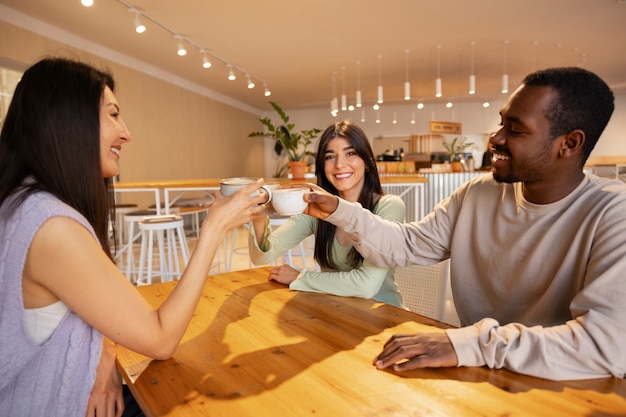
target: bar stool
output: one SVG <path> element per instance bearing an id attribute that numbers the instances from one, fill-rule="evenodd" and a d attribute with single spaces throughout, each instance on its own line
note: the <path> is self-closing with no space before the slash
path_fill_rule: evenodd
<path id="1" fill-rule="evenodd" d="M 126 254 L 126 258 L 122 268 L 128 280 L 132 283 L 137 283 L 137 272 L 138 270 L 135 265 L 134 254 L 134 244 L 141 235 L 141 231 L 135 230 L 135 225 L 139 223 L 145 216 L 154 216 L 157 212 L 154 210 L 138 210 L 130 212 L 124 214 L 124 221 L 126 232 L 126 239 L 117 256 L 119 256 L 125 253 Z"/>
<path id="2" fill-rule="evenodd" d="M 141 233 L 141 246 L 137 285 L 151 284 L 153 276 L 161 276 L 161 282 L 179 279 L 189 260 L 189 253 L 184 230 L 184 223 L 182 217 L 178 215 L 163 215 L 159 216 L 148 216 L 139 221 L 138 226 Z M 156 238 L 160 269 L 154 273 L 152 262 L 155 238 Z M 182 268 L 181 266 L 180 257 L 182 257 Z"/>
<path id="3" fill-rule="evenodd" d="M 120 245 L 119 252 L 115 254 L 115 258 L 118 258 L 121 254 L 123 250 L 122 247 L 126 241 L 127 230 L 125 225 L 124 218 L 125 214 L 129 213 L 138 209 L 138 205 L 133 203 L 126 204 L 115 204 L 115 225 L 117 229 L 118 236 L 118 240 Z"/>

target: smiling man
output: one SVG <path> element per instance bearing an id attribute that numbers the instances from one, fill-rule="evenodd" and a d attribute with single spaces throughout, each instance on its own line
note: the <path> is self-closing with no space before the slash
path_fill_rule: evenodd
<path id="1" fill-rule="evenodd" d="M 594 378 L 612 375 L 623 378 L 626 370 L 626 227 L 626 183 L 583 174 L 583 166 L 613 112 L 614 98 L 608 86 L 594 74 L 581 68 L 556 68 L 536 72 L 526 77 L 501 111 L 501 128 L 490 137 L 494 174 L 481 176 L 463 185 L 419 222 L 403 224 L 384 221 L 355 204 L 318 192 L 308 195 L 307 213 L 342 227 L 365 258 L 378 265 L 431 264 L 451 258 L 451 284 L 456 308 L 463 327 L 436 334 L 395 335 L 388 341 L 373 363 L 380 369 L 391 367 L 398 371 L 424 367 L 465 366 L 488 366 L 556 380 Z"/>

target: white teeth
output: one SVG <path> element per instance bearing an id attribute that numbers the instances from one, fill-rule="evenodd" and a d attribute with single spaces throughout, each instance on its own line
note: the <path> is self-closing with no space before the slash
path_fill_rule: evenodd
<path id="1" fill-rule="evenodd" d="M 339 174 L 335 176 L 336 178 L 341 179 L 347 178 L 351 176 L 352 175 L 348 173 L 346 174 Z"/>
<path id="2" fill-rule="evenodd" d="M 111 151 L 116 154 L 119 155 L 120 151 L 119 149 L 115 148 L 111 148 Z"/>
<path id="3" fill-rule="evenodd" d="M 496 153 L 494 153 L 492 157 L 493 162 L 494 161 L 503 160 L 510 160 L 511 158 L 510 156 L 502 154 Z"/>

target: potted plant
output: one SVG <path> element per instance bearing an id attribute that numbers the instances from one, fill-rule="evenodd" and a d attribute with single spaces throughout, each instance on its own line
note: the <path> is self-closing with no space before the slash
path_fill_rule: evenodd
<path id="1" fill-rule="evenodd" d="M 444 141 L 443 145 L 449 155 L 452 169 L 453 172 L 459 172 L 463 171 L 463 151 L 473 145 L 473 142 L 465 143 L 463 139 L 459 144 L 458 137 L 453 139 L 450 143 Z"/>
<path id="2" fill-rule="evenodd" d="M 298 132 L 294 131 L 295 127 L 293 123 L 289 123 L 289 118 L 280 106 L 274 102 L 270 102 L 271 105 L 281 118 L 283 124 L 275 125 L 270 118 L 266 117 L 259 118 L 259 120 L 265 127 L 267 131 L 258 131 L 250 133 L 248 137 L 266 137 L 275 139 L 274 150 L 278 156 L 283 154 L 287 155 L 289 165 L 294 179 L 303 179 L 306 168 L 306 157 L 315 154 L 308 150 L 308 146 L 316 139 L 321 130 L 316 128 L 305 130 Z M 278 172 L 278 175 L 282 172 L 281 168 Z M 302 169 L 299 172 L 298 168 Z"/>

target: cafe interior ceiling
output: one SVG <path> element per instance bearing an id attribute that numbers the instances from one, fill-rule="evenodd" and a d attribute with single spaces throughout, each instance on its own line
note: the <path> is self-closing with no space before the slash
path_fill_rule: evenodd
<path id="1" fill-rule="evenodd" d="M 83 7 L 80 0 L 0 0 L 0 19 L 42 34 L 246 109 L 259 112 L 271 110 L 268 101 L 275 101 L 285 109 L 331 108 L 331 100 L 336 97 L 339 108 L 344 94 L 347 106 L 356 105 L 356 90 L 360 89 L 363 107 L 377 103 L 381 85 L 384 105 L 501 100 L 507 96 L 502 93 L 503 75 L 508 75 L 509 92 L 515 88 L 524 75 L 538 69 L 556 66 L 579 66 L 595 72 L 607 81 L 617 94 L 626 92 L 626 0 L 394 0 L 386 2 L 367 0 L 245 0 L 239 1 L 157 0 L 93 0 L 93 7 Z M 147 27 L 142 35 L 135 32 L 136 17 Z M 469 94 L 470 75 L 475 75 L 476 94 Z M 437 77 L 441 79 L 442 98 L 435 97 Z M 186 56 L 177 56 L 178 43 L 183 43 L 187 50 Z M 226 79 L 230 68 L 236 74 L 236 81 Z M 203 67 L 204 56 L 213 64 L 209 69 Z M 404 99 L 408 81 L 410 100 Z M 248 88 L 248 77 L 254 82 L 255 88 Z M 265 87 L 272 93 L 265 96 Z"/>

